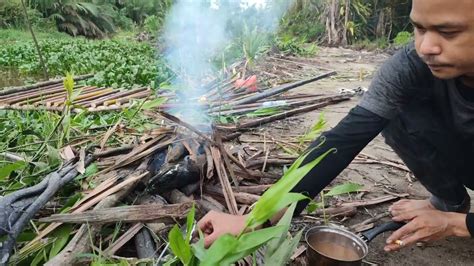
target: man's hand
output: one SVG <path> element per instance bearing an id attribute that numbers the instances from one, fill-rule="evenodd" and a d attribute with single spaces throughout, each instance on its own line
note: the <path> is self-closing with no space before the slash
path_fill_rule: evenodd
<path id="1" fill-rule="evenodd" d="M 442 239 L 449 236 L 467 237 L 470 235 L 465 223 L 466 214 L 446 212 L 435 210 L 414 210 L 416 211 L 406 212 L 393 217 L 393 220 L 398 221 L 405 221 L 408 223 L 394 233 L 386 240 L 387 244 L 384 249 L 386 251 L 395 251 L 405 246 L 409 246 L 418 242 L 427 242 Z"/>
<path id="2" fill-rule="evenodd" d="M 199 229 L 203 232 L 205 237 L 204 242 L 206 248 L 210 246 L 214 241 L 222 235 L 226 234 L 237 235 L 241 233 L 245 229 L 245 225 L 247 216 L 236 215 L 232 215 L 213 211 L 210 211 L 199 221 L 197 225 Z"/>

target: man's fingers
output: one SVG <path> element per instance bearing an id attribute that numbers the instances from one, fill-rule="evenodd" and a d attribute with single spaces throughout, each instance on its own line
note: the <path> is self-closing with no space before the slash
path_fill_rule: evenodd
<path id="1" fill-rule="evenodd" d="M 416 217 L 418 216 L 419 212 L 417 211 L 412 211 L 408 212 L 398 213 L 396 215 L 391 218 L 395 221 L 407 221 L 412 220 Z"/>
<path id="2" fill-rule="evenodd" d="M 397 240 L 392 243 L 388 245 L 383 249 L 386 251 L 396 251 L 404 247 L 412 245 L 418 242 L 424 238 L 420 235 L 419 231 L 417 231 L 417 232 L 404 238 L 400 240 Z"/>
<path id="3" fill-rule="evenodd" d="M 408 235 L 412 234 L 414 232 L 418 229 L 416 224 L 414 222 L 410 222 L 408 223 L 393 233 L 391 235 L 387 240 L 386 242 L 387 244 L 391 244 L 398 240 L 402 239 Z"/>
<path id="4" fill-rule="evenodd" d="M 198 221 L 197 226 L 200 230 L 204 232 L 205 231 L 211 227 L 212 229 L 212 221 L 214 214 L 212 211 L 207 214 L 200 220 Z"/>
<path id="5" fill-rule="evenodd" d="M 215 231 L 210 234 L 205 236 L 204 241 L 205 248 L 209 248 L 214 241 L 220 236 L 217 231 Z"/>

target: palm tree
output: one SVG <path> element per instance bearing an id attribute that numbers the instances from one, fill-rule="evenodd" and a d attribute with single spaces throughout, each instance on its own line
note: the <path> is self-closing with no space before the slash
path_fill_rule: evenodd
<path id="1" fill-rule="evenodd" d="M 97 4 L 89 0 L 84 0 L 80 1 L 74 0 L 30 0 L 29 5 L 34 8 L 38 9 L 45 17 L 52 17 L 56 22 L 58 29 L 74 36 L 81 35 L 93 38 L 104 38 L 108 33 L 112 33 L 115 29 L 110 16 L 103 7 L 103 5 Z"/>

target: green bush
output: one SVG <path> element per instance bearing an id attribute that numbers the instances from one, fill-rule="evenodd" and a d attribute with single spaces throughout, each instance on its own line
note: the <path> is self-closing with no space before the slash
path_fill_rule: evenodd
<path id="1" fill-rule="evenodd" d="M 305 41 L 293 36 L 289 35 L 283 35 L 276 38 L 275 43 L 276 47 L 281 51 L 285 53 L 297 55 L 302 56 L 311 56 L 316 54 L 318 50 L 316 44 L 312 43 L 308 43 Z"/>
<path id="2" fill-rule="evenodd" d="M 62 76 L 68 71 L 77 75 L 89 73 L 96 73 L 95 77 L 90 81 L 93 85 L 120 87 L 130 87 L 136 84 L 154 87 L 170 77 L 170 72 L 161 59 L 155 57 L 154 50 L 149 44 L 123 41 L 94 41 L 76 38 L 69 39 L 41 40 L 40 45 L 48 67 L 50 74 L 56 76 Z M 0 66 L 18 68 L 22 74 L 38 74 L 42 69 L 32 42 L 16 42 L 13 44 L 0 47 Z"/>
<path id="3" fill-rule="evenodd" d="M 154 15 L 150 16 L 148 16 L 144 21 L 144 30 L 152 34 L 153 35 L 157 34 L 161 27 L 162 23 L 158 17 Z"/>
<path id="4" fill-rule="evenodd" d="M 412 33 L 404 31 L 400 32 L 396 36 L 393 41 L 395 45 L 399 46 L 403 46 L 407 44 L 413 40 L 413 36 Z"/>
<path id="5" fill-rule="evenodd" d="M 0 27 L 4 28 L 9 27 L 19 27 L 23 26 L 24 14 L 22 10 L 21 2 L 17 0 L 10 0 L 6 1 L 0 1 Z"/>
<path id="6" fill-rule="evenodd" d="M 291 13 L 286 16 L 281 20 L 280 27 L 280 36 L 288 35 L 300 39 L 297 41 L 304 42 L 311 42 L 318 41 L 319 37 L 324 36 L 325 29 L 325 25 L 323 25 L 318 17 L 318 13 L 311 10 L 306 9 L 296 13 Z"/>

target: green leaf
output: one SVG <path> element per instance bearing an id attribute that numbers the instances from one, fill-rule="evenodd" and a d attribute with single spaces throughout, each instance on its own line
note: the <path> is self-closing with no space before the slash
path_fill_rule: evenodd
<path id="1" fill-rule="evenodd" d="M 75 178 L 75 180 L 81 180 L 88 177 L 92 176 L 98 172 L 99 172 L 98 166 L 97 163 L 93 163 L 86 167 L 85 171 L 83 175 L 80 175 Z"/>
<path id="2" fill-rule="evenodd" d="M 188 243 L 186 243 L 180 230 L 178 226 L 176 224 L 169 233 L 169 237 L 168 235 L 170 247 L 172 251 L 180 260 L 184 265 L 187 265 L 190 261 L 192 257 L 191 249 Z"/>
<path id="3" fill-rule="evenodd" d="M 289 226 L 290 226 L 294 211 L 296 207 L 296 203 L 292 203 L 285 213 L 280 219 L 277 224 L 277 225 L 282 226 L 284 226 L 284 230 L 285 232 L 289 230 Z M 282 234 L 282 236 L 278 239 L 273 239 L 268 242 L 266 246 L 267 247 L 266 254 L 271 254 L 275 252 L 281 244 L 286 238 L 286 234 Z"/>
<path id="4" fill-rule="evenodd" d="M 259 230 L 258 230 L 244 234 L 239 238 L 238 245 L 232 252 L 229 256 L 226 256 L 220 263 L 220 265 L 230 265 L 235 262 L 249 255 L 254 252 L 264 244 L 272 239 L 279 237 L 286 232 L 285 230 L 285 226 L 275 226 Z"/>
<path id="5" fill-rule="evenodd" d="M 192 246 L 192 250 L 195 256 L 201 261 L 205 259 L 206 254 L 207 250 L 205 247 L 204 240 L 204 236 L 202 232 L 203 231 L 198 230 L 199 235 L 199 239 L 197 243 L 190 245 Z"/>
<path id="6" fill-rule="evenodd" d="M 165 103 L 168 99 L 165 97 L 159 97 L 155 99 L 150 101 L 146 101 L 143 105 L 142 108 L 143 110 L 147 110 L 160 106 Z"/>
<path id="7" fill-rule="evenodd" d="M 70 72 L 67 72 L 63 82 L 65 90 L 66 90 L 68 98 L 66 99 L 71 100 L 72 98 L 74 85 L 74 81 L 73 76 Z"/>
<path id="8" fill-rule="evenodd" d="M 45 262 L 47 258 L 45 258 L 45 253 L 43 252 L 47 252 L 43 249 L 42 249 L 36 253 L 36 255 L 32 261 L 30 265 L 31 266 L 35 266 L 40 264 L 44 259 Z"/>
<path id="9" fill-rule="evenodd" d="M 222 236 L 217 239 L 208 250 L 204 250 L 204 245 L 202 236 L 198 243 L 193 245 L 193 249 L 197 257 L 200 261 L 200 265 L 230 265 L 243 258 L 249 255 L 271 239 L 279 237 L 286 232 L 286 227 L 279 225 L 243 234 L 238 238 L 228 234 Z"/>
<path id="10" fill-rule="evenodd" d="M 269 116 L 281 112 L 281 108 L 279 107 L 264 107 L 251 112 L 246 114 L 247 117 L 252 118 L 265 116 Z"/>
<path id="11" fill-rule="evenodd" d="M 258 230 L 243 234 L 239 239 L 238 245 L 234 251 L 234 253 L 238 253 L 248 251 L 252 249 L 256 248 L 267 242 L 271 239 L 281 236 L 281 234 L 285 233 L 286 226 L 280 225 L 276 225 L 278 226 L 274 226 Z"/>
<path id="12" fill-rule="evenodd" d="M 229 234 L 225 234 L 218 238 L 205 253 L 205 255 L 200 262 L 200 266 L 206 266 L 223 265 L 220 260 L 222 260 L 237 247 L 238 243 L 237 239 L 233 236 Z"/>
<path id="13" fill-rule="evenodd" d="M 303 166 L 300 166 L 308 154 L 314 150 L 314 148 L 298 158 L 290 167 L 279 181 L 269 188 L 256 203 L 255 206 L 250 213 L 247 219 L 247 227 L 254 228 L 263 223 L 274 215 L 281 209 L 278 208 L 283 208 L 290 204 L 297 199 L 301 199 L 304 197 L 299 197 L 295 195 L 286 196 L 300 181 L 309 171 L 331 152 L 335 151 L 335 149 L 331 149 L 312 161 Z"/>
<path id="14" fill-rule="evenodd" d="M 287 263 L 290 259 L 297 247 L 299 243 L 302 236 L 303 230 L 300 230 L 294 237 L 290 239 L 286 239 L 281 243 L 280 244 L 274 252 L 270 254 L 266 254 L 265 259 L 264 265 L 273 266 L 282 266 L 287 265 Z"/>
<path id="15" fill-rule="evenodd" d="M 53 243 L 49 254 L 49 259 L 51 259 L 58 254 L 68 241 L 73 228 L 71 224 L 64 224 L 54 231 L 51 236 L 56 238 Z"/>
<path id="16" fill-rule="evenodd" d="M 306 209 L 308 213 L 312 213 L 318 209 L 321 209 L 323 207 L 322 203 L 318 203 L 318 202 L 311 201 L 308 205 Z"/>
<path id="17" fill-rule="evenodd" d="M 4 166 L 0 168 L 0 180 L 3 180 L 9 177 L 11 173 L 17 170 L 22 169 L 26 166 L 26 162 L 22 161 L 18 161 L 16 162 L 7 164 Z"/>
<path id="18" fill-rule="evenodd" d="M 317 138 L 321 133 L 324 129 L 326 125 L 326 122 L 324 117 L 324 113 L 322 112 L 320 115 L 318 120 L 305 135 L 300 138 L 300 142 L 311 141 Z"/>
<path id="19" fill-rule="evenodd" d="M 358 184 L 348 182 L 350 183 L 345 183 L 334 187 L 328 192 L 323 195 L 325 196 L 334 196 L 356 192 L 363 188 L 363 185 Z"/>
<path id="20" fill-rule="evenodd" d="M 192 235 L 191 236 L 195 218 L 195 207 L 194 202 L 192 206 L 192 207 L 187 216 L 186 225 L 186 243 L 189 243 L 191 239 Z"/>

